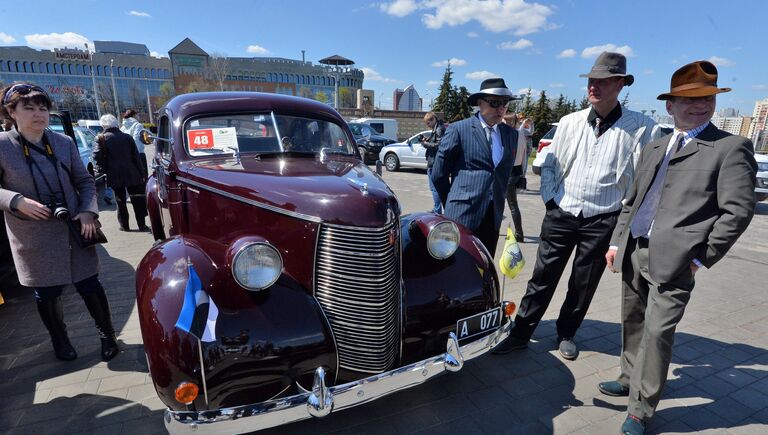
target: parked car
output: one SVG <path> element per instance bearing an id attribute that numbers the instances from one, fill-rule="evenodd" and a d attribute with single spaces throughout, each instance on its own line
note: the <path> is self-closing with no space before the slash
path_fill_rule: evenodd
<path id="1" fill-rule="evenodd" d="M 755 192 L 757 201 L 763 201 L 768 199 L 768 155 L 757 153 L 755 155 L 755 160 L 757 161 L 758 167 Z"/>
<path id="2" fill-rule="evenodd" d="M 531 165 L 533 173 L 540 176 L 541 166 L 544 162 L 549 151 L 548 147 L 551 143 L 557 129 L 558 123 L 552 123 L 552 127 L 539 141 L 537 151 L 534 159 Z"/>
<path id="3" fill-rule="evenodd" d="M 431 130 L 425 130 L 411 137 L 404 142 L 394 143 L 386 146 L 381 149 L 378 159 L 382 161 L 385 168 L 389 171 L 396 171 L 401 167 L 410 167 L 427 169 L 426 150 L 421 143 L 421 137 L 429 137 Z"/>
<path id="4" fill-rule="evenodd" d="M 443 216 L 430 213 L 402 214 L 398 199 L 382 178 L 359 160 L 351 130 L 336 111 L 317 101 L 276 94 L 224 92 L 184 94 L 171 99 L 159 114 L 154 171 L 147 184 L 147 201 L 155 243 L 136 269 L 137 306 L 148 366 L 157 394 L 167 407 L 164 421 L 170 433 L 233 433 L 248 432 L 345 409 L 421 383 L 443 372 L 461 370 L 463 362 L 486 353 L 508 335 L 515 304 L 502 302 L 497 273 L 486 249 L 468 230 Z"/>
<path id="5" fill-rule="evenodd" d="M 369 125 L 377 134 L 392 140 L 398 140 L 398 122 L 396 119 L 382 118 L 358 118 L 353 120 L 353 122 L 365 124 Z"/>
<path id="6" fill-rule="evenodd" d="M 348 125 L 354 136 L 360 155 L 365 163 L 373 162 L 378 158 L 381 148 L 396 141 L 381 135 L 368 124 L 355 122 L 350 122 Z"/>
<path id="7" fill-rule="evenodd" d="M 86 120 L 82 119 L 77 121 L 77 125 L 80 127 L 86 128 L 90 130 L 95 134 L 100 134 L 103 130 L 99 120 Z"/>

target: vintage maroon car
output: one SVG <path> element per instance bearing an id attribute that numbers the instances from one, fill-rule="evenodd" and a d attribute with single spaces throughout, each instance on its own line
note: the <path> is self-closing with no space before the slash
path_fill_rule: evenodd
<path id="1" fill-rule="evenodd" d="M 337 112 L 328 106 L 308 99 L 271 94 L 226 92 L 186 94 L 172 99 L 160 113 L 157 136 L 153 138 L 156 148 L 154 171 L 146 187 L 153 234 L 158 241 L 137 266 L 137 298 L 145 350 L 156 391 L 168 408 L 164 417 L 169 432 L 224 433 L 248 432 L 345 409 L 421 383 L 446 371 L 459 371 L 465 361 L 485 353 L 507 336 L 514 305 L 501 300 L 498 276 L 485 248 L 469 231 L 441 216 L 429 213 L 402 215 L 396 196 L 379 175 L 362 163 L 350 130 Z"/>

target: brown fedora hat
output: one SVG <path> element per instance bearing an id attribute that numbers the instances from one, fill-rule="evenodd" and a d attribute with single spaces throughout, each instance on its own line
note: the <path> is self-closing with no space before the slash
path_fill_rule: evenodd
<path id="1" fill-rule="evenodd" d="M 718 72 L 716 66 L 708 61 L 695 61 L 684 66 L 675 71 L 671 79 L 670 91 L 659 95 L 656 99 L 663 100 L 667 100 L 673 97 L 703 97 L 731 91 L 731 88 L 718 88 L 717 85 Z"/>
<path id="2" fill-rule="evenodd" d="M 583 77 L 599 79 L 613 77 L 624 77 L 626 86 L 631 86 L 635 80 L 632 74 L 626 74 L 626 57 L 620 53 L 610 52 L 603 52 L 597 58 L 590 72 L 586 74 L 580 74 L 579 77 Z"/>

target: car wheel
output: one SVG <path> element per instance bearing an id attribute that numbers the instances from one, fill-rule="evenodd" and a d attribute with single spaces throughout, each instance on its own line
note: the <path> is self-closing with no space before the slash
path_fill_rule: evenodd
<path id="1" fill-rule="evenodd" d="M 393 172 L 398 170 L 400 166 L 399 160 L 396 154 L 392 153 L 390 153 L 385 156 L 384 164 L 388 172 Z"/>
<path id="2" fill-rule="evenodd" d="M 367 159 L 366 156 L 367 152 L 366 148 L 362 147 L 358 147 L 358 150 L 361 156 L 363 163 L 367 163 Z"/>
<path id="3" fill-rule="evenodd" d="M 767 198 L 768 200 L 768 194 L 762 193 L 757 193 L 755 194 L 756 198 L 756 201 L 758 202 L 765 201 Z"/>

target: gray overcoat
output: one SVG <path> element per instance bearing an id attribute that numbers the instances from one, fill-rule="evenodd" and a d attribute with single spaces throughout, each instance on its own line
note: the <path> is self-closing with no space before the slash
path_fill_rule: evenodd
<path id="1" fill-rule="evenodd" d="M 19 213 L 10 211 L 11 200 L 18 194 L 45 204 L 49 195 L 48 185 L 57 192 L 62 188 L 67 207 L 73 217 L 81 211 L 89 211 L 98 216 L 96 189 L 93 178 L 84 167 L 75 144 L 68 136 L 48 131 L 44 132 L 56 157 L 70 172 L 59 166 L 58 175 L 60 182 L 56 180 L 57 173 L 47 156 L 32 150 L 29 156 L 36 164 L 28 165 L 16 130 L 0 133 L 0 209 L 4 211 L 9 240 L 20 283 L 28 287 L 43 287 L 72 284 L 96 274 L 100 271 L 96 247 L 81 248 L 72 237 L 66 224 L 52 217 L 45 221 L 30 220 Z M 40 195 L 45 198 L 39 198 L 32 180 L 34 175 Z"/>

